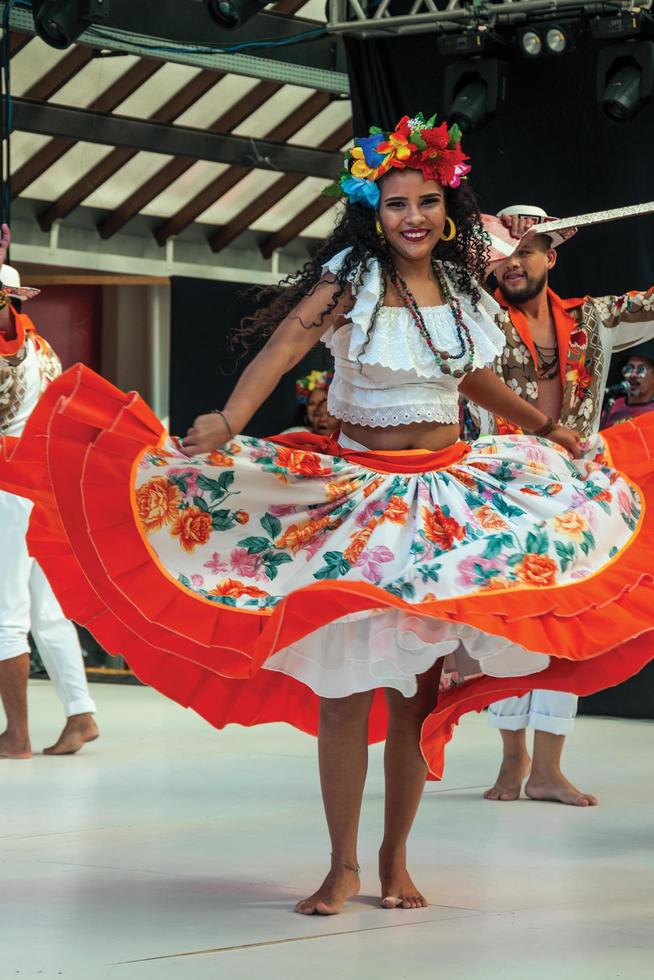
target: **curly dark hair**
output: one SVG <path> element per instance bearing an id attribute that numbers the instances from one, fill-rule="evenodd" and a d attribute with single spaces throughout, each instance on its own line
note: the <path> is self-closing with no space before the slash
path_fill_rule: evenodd
<path id="1" fill-rule="evenodd" d="M 391 252 L 387 244 L 378 234 L 375 227 L 377 215 L 373 209 L 357 203 L 347 203 L 344 208 L 342 216 L 330 236 L 316 248 L 309 261 L 297 272 L 286 277 L 279 285 L 260 288 L 256 292 L 256 298 L 262 304 L 254 314 L 243 319 L 235 337 L 245 346 L 270 334 L 302 299 L 312 293 L 324 278 L 323 265 L 345 248 L 351 248 L 340 269 L 334 276 L 339 285 L 332 300 L 315 322 L 305 327 L 319 327 L 338 303 L 351 282 L 355 295 L 361 285 L 368 261 L 372 256 L 380 262 L 385 285 L 389 280 L 394 269 Z M 457 188 L 445 188 L 446 212 L 456 225 L 456 235 L 451 242 L 439 242 L 434 251 L 434 257 L 449 263 L 448 270 L 459 290 L 470 297 L 475 308 L 481 297 L 481 287 L 489 257 L 489 242 L 482 225 L 477 199 L 465 181 Z M 372 326 L 385 299 L 383 291 L 372 318 Z"/>

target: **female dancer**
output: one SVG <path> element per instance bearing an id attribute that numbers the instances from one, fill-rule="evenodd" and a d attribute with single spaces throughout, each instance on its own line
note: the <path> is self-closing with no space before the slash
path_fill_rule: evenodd
<path id="1" fill-rule="evenodd" d="M 197 418 L 179 449 L 136 396 L 125 396 L 83 368 L 49 388 L 27 435 L 0 469 L 0 484 L 36 499 L 31 542 L 70 614 L 90 627 L 109 651 L 122 651 L 141 678 L 218 725 L 285 720 L 318 736 L 321 781 L 332 850 L 331 868 L 319 889 L 295 907 L 301 913 L 335 914 L 358 889 L 357 831 L 370 741 L 385 738 L 386 809 L 379 863 L 383 907 L 418 908 L 427 903 L 406 870 L 406 844 L 429 769 L 438 776 L 450 724 L 461 712 L 496 700 L 504 685 L 598 689 L 635 672 L 651 656 L 646 639 L 654 624 L 642 514 L 643 489 L 609 468 L 578 462 L 577 437 L 514 395 L 486 366 L 503 350 L 504 338 L 493 320 L 498 307 L 476 284 L 485 266 L 486 244 L 474 198 L 461 179 L 468 170 L 457 130 L 417 117 L 357 141 L 337 187 L 347 199 L 342 219 L 317 256 L 253 318 L 248 330 L 275 329 L 265 348 L 248 366 L 224 409 Z M 275 386 L 321 338 L 336 358 L 328 410 L 343 422 L 339 441 L 302 434 L 263 440 L 236 436 Z M 488 438 L 469 446 L 458 441 L 458 393 L 536 435 Z M 443 656 L 454 655 L 458 673 L 485 675 L 435 704 Z M 607 651 L 626 643 L 619 658 Z"/>

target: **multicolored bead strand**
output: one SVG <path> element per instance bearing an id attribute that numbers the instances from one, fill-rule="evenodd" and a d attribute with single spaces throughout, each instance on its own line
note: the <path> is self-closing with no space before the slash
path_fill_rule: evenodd
<path id="1" fill-rule="evenodd" d="M 457 297 L 452 292 L 439 264 L 435 261 L 433 267 L 443 295 L 452 312 L 460 349 L 453 353 L 437 349 L 432 339 L 419 306 L 407 283 L 395 268 L 390 278 L 403 303 L 408 308 L 416 327 L 435 359 L 443 374 L 459 378 L 473 369 L 475 348 L 471 333 L 464 319 L 461 307 Z M 466 362 L 462 367 L 453 369 L 447 362 L 451 359 L 460 360 L 466 357 Z"/>

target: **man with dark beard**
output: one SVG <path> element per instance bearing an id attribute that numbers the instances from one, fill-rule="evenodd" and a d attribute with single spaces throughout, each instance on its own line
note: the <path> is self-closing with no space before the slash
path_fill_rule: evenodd
<path id="1" fill-rule="evenodd" d="M 505 312 L 504 327 L 507 343 L 497 370 L 513 390 L 555 420 L 578 431 L 587 443 L 586 457 L 592 461 L 596 455 L 596 437 L 600 424 L 602 400 L 612 353 L 630 348 L 654 336 L 654 286 L 646 292 L 631 292 L 621 296 L 562 299 L 548 287 L 548 277 L 557 260 L 557 248 L 566 238 L 546 235 L 547 215 L 542 209 L 531 206 L 513 206 L 498 214 L 517 242 L 514 252 L 491 266 L 497 282 L 495 296 Z M 519 798 L 523 781 L 527 778 L 525 794 L 532 799 L 556 801 L 575 806 L 597 805 L 596 796 L 579 791 L 563 774 L 559 765 L 566 735 L 572 731 L 577 708 L 577 696 L 551 691 L 534 691 L 527 696 L 500 701 L 488 708 L 490 725 L 501 732 L 504 752 L 502 764 L 495 785 L 484 794 L 488 800 L 509 801 Z M 501 419 L 494 420 L 481 412 L 482 435 L 496 430 L 505 433 L 518 430 Z M 529 755 L 526 742 L 526 727 L 534 728 L 533 760 Z M 542 223 L 543 233 L 525 235 L 533 225 Z"/>

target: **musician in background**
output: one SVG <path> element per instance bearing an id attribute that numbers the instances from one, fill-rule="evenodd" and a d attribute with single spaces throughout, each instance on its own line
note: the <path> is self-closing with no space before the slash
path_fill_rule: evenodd
<path id="1" fill-rule="evenodd" d="M 650 341 L 631 349 L 629 356 L 622 364 L 621 373 L 628 387 L 624 395 L 615 399 L 606 413 L 604 423 L 607 427 L 636 417 L 647 412 L 654 411 L 654 341 Z"/>
<path id="2" fill-rule="evenodd" d="M 600 427 L 601 409 L 612 353 L 631 348 L 654 337 L 654 289 L 617 296 L 562 299 L 548 285 L 549 273 L 557 263 L 557 248 L 572 235 L 570 231 L 547 235 L 547 214 L 536 206 L 513 206 L 498 214 L 517 242 L 514 252 L 491 266 L 498 284 L 495 297 L 502 307 L 506 346 L 497 369 L 509 387 L 558 423 L 577 430 L 587 442 L 587 457 L 593 459 L 593 441 Z M 572 731 L 577 708 L 577 696 L 553 691 L 534 691 L 527 696 L 500 701 L 488 708 L 490 725 L 501 732 L 504 750 L 502 763 L 495 785 L 484 794 L 488 800 L 509 801 L 518 799 L 525 779 L 525 794 L 532 799 L 549 800 L 577 806 L 597 805 L 597 797 L 580 791 L 561 773 L 560 762 L 566 736 Z M 633 353 L 628 362 L 631 377 L 638 381 L 637 399 L 654 397 L 653 343 L 648 344 L 650 361 Z M 514 426 L 481 412 L 481 434 L 517 431 Z M 534 728 L 533 759 L 528 755 L 526 728 Z M 538 223 L 539 233 L 523 237 L 527 231 Z M 627 407 L 635 407 L 636 399 L 630 394 Z"/>

